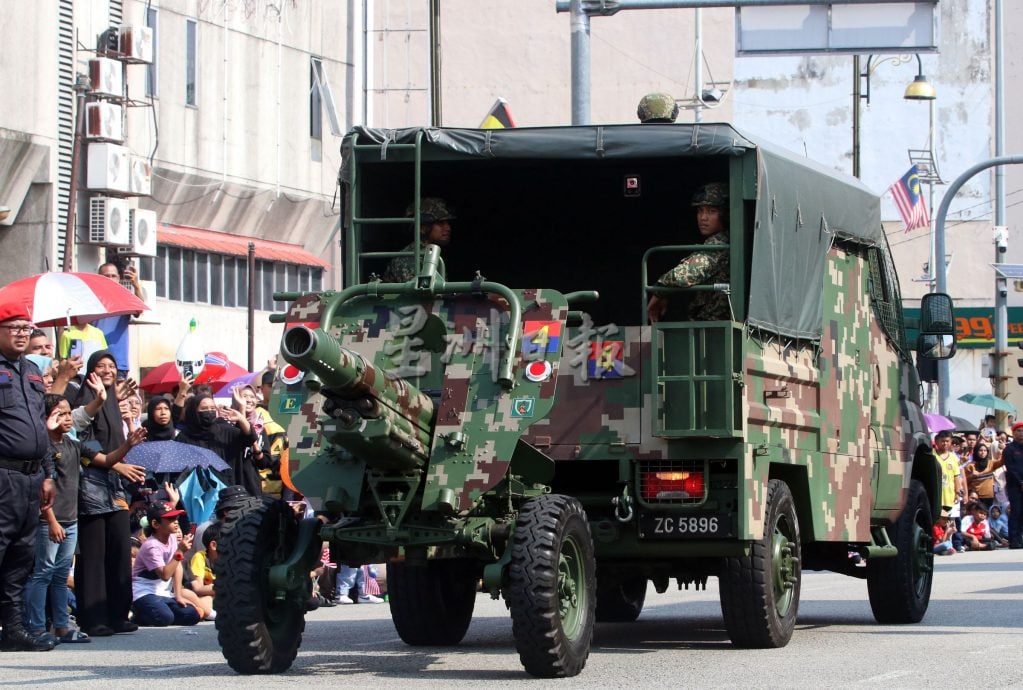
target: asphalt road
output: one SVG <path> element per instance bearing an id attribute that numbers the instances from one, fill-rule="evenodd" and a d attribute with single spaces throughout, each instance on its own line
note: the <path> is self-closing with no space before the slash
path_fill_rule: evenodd
<path id="1" fill-rule="evenodd" d="M 646 609 L 636 623 L 597 625 L 592 653 L 581 676 L 556 682 L 559 687 L 838 687 L 842 686 L 914 688 L 971 685 L 978 687 L 1023 687 L 1023 550 L 939 557 L 931 604 L 923 623 L 907 626 L 879 626 L 872 619 L 864 581 L 826 573 L 805 573 L 797 629 L 788 647 L 775 650 L 733 650 L 721 624 L 715 579 L 710 581 L 706 591 L 649 592 Z M 311 686 L 480 686 L 539 687 L 553 682 L 533 680 L 521 670 L 512 638 L 510 620 L 503 603 L 482 595 L 477 602 L 476 616 L 462 645 L 452 648 L 408 648 L 400 642 L 391 625 L 387 605 L 352 605 L 318 610 L 308 615 L 305 637 L 297 661 L 289 672 L 276 676 L 242 677 L 231 672 L 220 654 L 213 625 L 207 622 L 193 628 L 144 629 L 135 634 L 99 639 L 90 644 L 64 646 L 47 653 L 0 653 L 0 685 L 50 687 L 73 683 L 76 688 L 157 687 L 165 688 L 258 687 L 292 684 Z"/>

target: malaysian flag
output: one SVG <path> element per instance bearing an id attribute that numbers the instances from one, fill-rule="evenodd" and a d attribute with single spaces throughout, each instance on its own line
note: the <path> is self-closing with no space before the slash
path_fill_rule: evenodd
<path id="1" fill-rule="evenodd" d="M 922 227 L 929 227 L 930 223 L 929 215 L 926 204 L 921 192 L 918 169 L 917 165 L 913 165 L 903 176 L 890 187 L 893 197 L 903 219 L 906 232 Z"/>

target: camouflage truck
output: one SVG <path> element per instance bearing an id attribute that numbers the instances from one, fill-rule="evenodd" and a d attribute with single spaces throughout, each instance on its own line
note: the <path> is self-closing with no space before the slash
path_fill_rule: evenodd
<path id="1" fill-rule="evenodd" d="M 702 585 L 717 576 L 725 628 L 736 647 L 761 648 L 785 646 L 796 623 L 803 570 L 831 570 L 867 580 L 871 608 L 880 623 L 919 622 L 928 607 L 932 574 L 931 528 L 939 508 L 940 471 L 931 451 L 895 273 L 881 224 L 879 199 L 857 181 L 771 147 L 722 124 L 488 129 L 353 130 L 343 141 L 341 168 L 344 288 L 337 292 L 279 294 L 287 303 L 279 369 L 269 410 L 287 429 L 291 448 L 281 473 L 312 504 L 307 515 L 295 515 L 285 502 L 253 499 L 234 516 L 222 539 L 217 567 L 218 634 L 228 664 L 241 673 L 281 672 L 291 666 L 300 644 L 313 570 L 325 540 L 338 563 L 386 563 L 391 616 L 400 638 L 410 645 L 456 645 L 468 630 L 478 589 L 507 600 L 520 661 L 534 677 L 572 676 L 586 664 L 595 622 L 636 620 L 649 589 Z M 707 249 L 697 233 L 690 199 L 695 189 L 714 180 L 728 185 L 728 241 Z M 655 279 L 695 250 L 728 252 L 727 282 L 681 288 L 662 287 Z M 955 349 L 951 299 L 931 294 L 921 306 L 919 356 L 949 357 Z M 454 240 L 445 248 L 422 243 L 423 197 L 441 197 L 454 212 Z M 689 321 L 684 306 L 704 290 L 726 295 L 730 319 Z M 655 324 L 646 323 L 650 295 L 670 295 L 670 310 Z M 396 257 L 415 268 L 407 283 L 381 280 Z"/>

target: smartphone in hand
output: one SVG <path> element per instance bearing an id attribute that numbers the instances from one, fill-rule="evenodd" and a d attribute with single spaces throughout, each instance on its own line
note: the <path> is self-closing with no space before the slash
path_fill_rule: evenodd
<path id="1" fill-rule="evenodd" d="M 71 339 L 68 353 L 68 357 L 82 357 L 84 352 L 84 342 L 80 339 Z"/>

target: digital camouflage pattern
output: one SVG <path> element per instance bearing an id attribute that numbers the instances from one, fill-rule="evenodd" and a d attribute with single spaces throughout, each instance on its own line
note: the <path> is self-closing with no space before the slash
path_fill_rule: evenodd
<path id="1" fill-rule="evenodd" d="M 431 224 L 446 220 L 452 220 L 456 218 L 444 200 L 436 197 L 425 197 L 420 200 L 421 256 L 429 245 L 423 235 Z M 392 259 L 385 271 L 383 278 L 384 282 L 407 282 L 415 278 L 417 274 L 414 256 L 402 256 Z M 413 252 L 415 248 L 415 242 L 413 241 L 403 248 L 401 252 Z M 415 209 L 411 204 L 406 210 L 405 216 L 410 217 L 414 216 Z"/>
<path id="2" fill-rule="evenodd" d="M 657 92 L 644 95 L 639 102 L 637 109 L 637 116 L 642 123 L 670 123 L 675 122 L 679 111 L 678 105 L 670 94 Z"/>
<path id="3" fill-rule="evenodd" d="M 669 287 L 686 287 L 728 282 L 730 277 L 729 272 L 729 259 L 727 251 L 694 252 L 659 278 L 657 284 Z M 728 295 L 719 291 L 702 291 L 694 294 L 690 301 L 688 311 L 690 319 L 696 321 L 711 321 L 731 318 Z M 727 232 L 720 232 L 704 240 L 706 245 L 728 245 L 729 237 Z"/>
<path id="4" fill-rule="evenodd" d="M 291 441 L 285 477 L 319 509 L 344 516 L 319 534 L 355 562 L 379 562 L 407 548 L 429 547 L 431 556 L 470 557 L 490 566 L 505 552 L 497 535 L 512 527 L 523 501 L 549 491 L 577 497 L 587 512 L 598 563 L 625 564 L 652 578 L 668 573 L 688 583 L 716 574 L 720 557 L 742 555 L 752 541 L 765 537 L 768 482 L 781 477 L 791 488 L 805 545 L 806 566 L 843 570 L 850 547 L 875 544 L 875 530 L 900 516 L 912 478 L 921 480 L 935 497 L 938 477 L 919 401 L 919 381 L 904 347 L 882 328 L 878 259 L 888 249 L 830 237 L 823 267 L 823 332 L 816 342 L 783 338 L 735 320 L 725 291 L 687 289 L 731 282 L 731 261 L 752 256 L 739 218 L 735 227 L 704 240 L 721 250 L 697 250 L 657 280 L 658 285 L 688 290 L 690 320 L 641 325 L 595 324 L 584 309 L 552 289 L 512 286 L 522 313 L 518 333 L 509 332 L 513 304 L 496 292 L 449 294 L 396 285 L 415 278 L 411 257 L 395 261 L 383 284 L 370 283 L 370 294 L 339 301 L 343 293 L 304 295 L 290 305 L 284 332 L 308 327 L 319 346 L 278 371 L 270 411 L 286 428 Z M 643 515 L 712 518 L 724 525 L 718 533 L 654 540 L 641 525 Z M 643 477 L 663 471 L 669 474 L 698 473 L 707 480 L 704 495 L 679 497 L 642 494 Z M 757 200 L 755 173 L 743 182 L 714 182 L 699 188 L 690 203 L 729 208 L 729 190 L 750 190 L 731 210 L 738 215 Z M 497 381 L 501 358 L 512 357 L 512 387 Z M 451 216 L 423 199 L 421 210 Z M 334 317 L 321 324 L 328 303 Z"/>
<path id="5" fill-rule="evenodd" d="M 728 190 L 728 184 L 721 182 L 713 182 L 703 186 L 694 193 L 692 200 L 692 206 L 696 207 L 701 206 L 727 207 L 729 195 Z"/>

